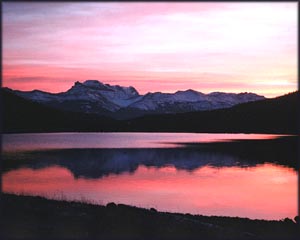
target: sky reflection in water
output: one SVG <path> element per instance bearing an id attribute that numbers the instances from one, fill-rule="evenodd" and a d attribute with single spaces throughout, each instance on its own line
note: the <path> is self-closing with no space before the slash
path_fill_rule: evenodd
<path id="1" fill-rule="evenodd" d="M 251 155 L 245 158 L 238 152 L 230 152 L 226 153 L 217 150 L 186 148 L 125 149 L 56 149 L 45 151 L 22 152 L 18 153 L 14 152 L 4 156 L 4 170 L 2 176 L 3 192 L 8 192 L 44 196 L 49 198 L 75 200 L 105 204 L 109 202 L 121 203 L 149 208 L 154 207 L 161 211 L 166 211 L 208 215 L 236 216 L 263 219 L 281 219 L 287 217 L 294 218 L 297 214 L 297 173 L 292 167 L 277 164 L 267 160 L 273 158 L 270 152 L 270 157 Z M 147 136 L 145 142 L 153 137 Z M 162 136 L 164 141 L 167 136 Z"/>

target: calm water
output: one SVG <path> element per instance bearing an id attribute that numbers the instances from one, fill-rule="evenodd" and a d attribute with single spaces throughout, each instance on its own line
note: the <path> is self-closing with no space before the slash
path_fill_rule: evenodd
<path id="1" fill-rule="evenodd" d="M 294 218 L 297 214 L 297 172 L 295 166 L 296 157 L 291 148 L 290 138 L 276 135 L 250 134 L 204 134 L 182 133 L 53 133 L 49 134 L 13 134 L 3 135 L 3 159 L 2 192 L 44 196 L 49 198 L 75 200 L 104 204 L 111 202 L 121 203 L 149 208 L 153 207 L 161 211 L 177 212 L 208 215 L 235 216 L 262 219 L 271 219 Z"/>

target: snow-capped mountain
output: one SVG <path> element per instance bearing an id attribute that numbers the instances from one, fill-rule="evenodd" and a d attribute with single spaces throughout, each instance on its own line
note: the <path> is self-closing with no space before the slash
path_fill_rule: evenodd
<path id="1" fill-rule="evenodd" d="M 174 113 L 194 111 L 209 110 L 232 107 L 237 104 L 265 99 L 264 97 L 253 93 L 241 93 L 237 94 L 231 93 L 216 92 L 205 94 L 190 89 L 185 91 L 178 91 L 174 93 L 165 93 L 157 92 L 140 95 L 134 87 L 126 87 L 115 85 L 105 84 L 96 80 L 88 80 L 82 83 L 77 82 L 66 92 L 54 94 L 36 90 L 27 92 L 23 91 L 11 90 L 16 94 L 24 98 L 50 106 L 56 108 L 70 111 L 92 113 L 119 118 L 128 118 L 147 114 L 164 113 Z"/>
<path id="2" fill-rule="evenodd" d="M 37 90 L 31 91 L 13 91 L 18 95 L 27 99 L 60 109 L 73 111 L 77 112 L 94 113 L 98 114 L 111 115 L 108 113 L 117 111 L 121 108 L 129 105 L 133 102 L 137 100 L 141 97 L 137 91 L 132 87 L 122 87 L 118 85 L 112 86 L 109 84 L 104 84 L 96 80 L 88 80 L 82 83 L 76 82 L 68 91 L 56 94 L 53 94 Z"/>
<path id="3" fill-rule="evenodd" d="M 145 95 L 139 100 L 133 103 L 127 107 L 128 109 L 135 110 L 147 111 L 155 113 L 173 113 L 195 111 L 211 110 L 215 109 L 226 108 L 231 107 L 237 104 L 242 103 L 264 99 L 264 97 L 251 93 L 238 93 L 240 94 L 229 93 L 213 92 L 215 93 L 205 94 L 190 89 L 185 91 L 178 91 L 172 94 L 170 93 L 162 93 L 158 92 L 154 93 L 149 93 Z"/>
<path id="4" fill-rule="evenodd" d="M 135 88 L 131 87 L 122 87 L 118 85 L 112 86 L 108 84 L 104 84 L 96 80 L 88 80 L 83 83 L 76 82 L 74 86 L 64 94 L 65 97 L 74 100 L 80 99 L 85 100 L 97 101 L 103 97 L 119 107 L 125 107 L 129 105 L 136 100 L 137 97 L 139 97 L 139 94 Z"/>

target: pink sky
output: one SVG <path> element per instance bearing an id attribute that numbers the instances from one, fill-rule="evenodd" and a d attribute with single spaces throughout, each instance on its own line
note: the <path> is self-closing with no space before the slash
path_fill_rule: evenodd
<path id="1" fill-rule="evenodd" d="M 88 79 L 96 79 L 105 83 L 133 86 L 142 94 L 155 91 L 172 92 L 179 90 L 193 89 L 205 93 L 216 91 L 233 92 L 254 92 L 270 97 L 297 90 L 297 2 L 267 2 L 263 3 L 253 2 L 222 2 L 216 3 L 192 2 L 188 3 L 182 2 L 129 2 L 125 3 L 113 2 L 20 2 L 2 4 L 3 18 L 3 80 L 2 85 L 13 89 L 28 90 L 38 89 L 53 92 L 67 91 L 75 81 L 84 81 Z"/>

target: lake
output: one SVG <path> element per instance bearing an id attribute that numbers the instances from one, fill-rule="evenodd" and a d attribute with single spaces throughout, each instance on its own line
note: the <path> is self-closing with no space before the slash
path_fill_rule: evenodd
<path id="1" fill-rule="evenodd" d="M 80 201 L 103 205 L 112 202 L 125 204 L 148 208 L 152 207 L 160 211 L 176 212 L 207 215 L 247 217 L 253 219 L 274 219 L 293 218 L 297 215 L 298 179 L 296 167 L 297 137 L 290 136 L 263 134 L 217 134 L 183 133 L 43 133 L 39 134 L 3 134 L 2 191 L 8 193 L 43 196 L 52 199 L 63 199 Z"/>

